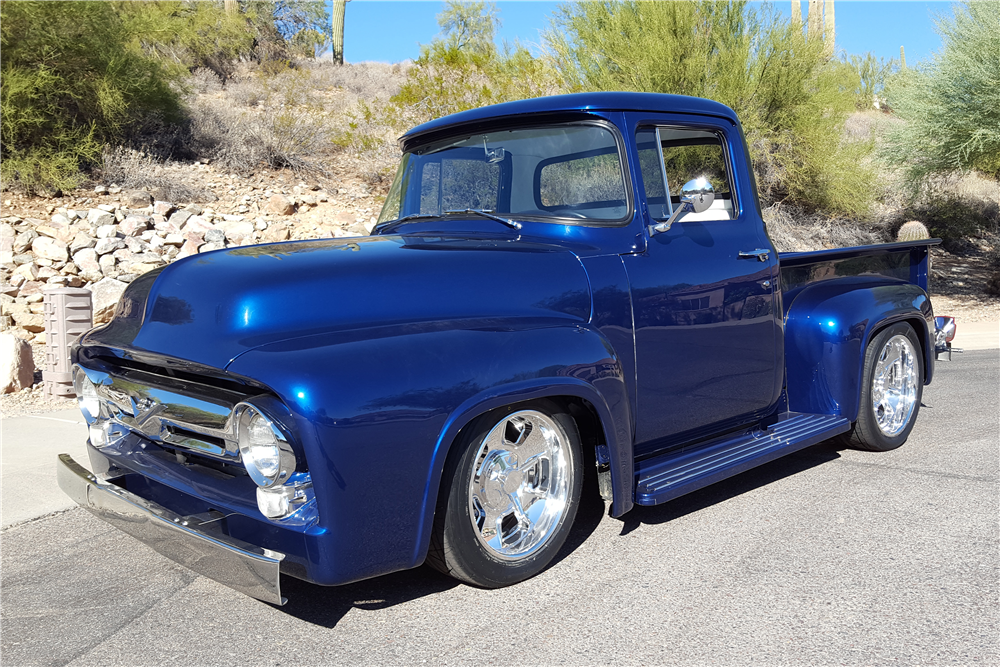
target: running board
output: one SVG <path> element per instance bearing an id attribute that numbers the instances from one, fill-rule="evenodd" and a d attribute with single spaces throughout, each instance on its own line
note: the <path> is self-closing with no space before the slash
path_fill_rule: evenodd
<path id="1" fill-rule="evenodd" d="M 767 429 L 743 434 L 697 448 L 675 452 L 636 463 L 636 481 L 635 502 L 640 505 L 653 505 L 660 504 L 807 447 L 849 430 L 852 425 L 845 417 L 788 412 L 781 414 L 778 421 Z"/>

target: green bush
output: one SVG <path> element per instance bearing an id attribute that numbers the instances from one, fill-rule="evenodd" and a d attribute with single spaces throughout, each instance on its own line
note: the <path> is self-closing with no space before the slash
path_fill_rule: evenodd
<path id="1" fill-rule="evenodd" d="M 547 38 L 560 72 L 573 90 L 624 90 L 681 94 L 711 98 L 734 108 L 743 123 L 764 202 L 786 201 L 809 208 L 865 216 L 871 207 L 874 175 L 866 160 L 872 143 L 844 141 L 843 125 L 854 104 L 853 91 L 859 86 L 853 69 L 826 57 L 822 40 L 806 40 L 799 25 L 794 27 L 769 8 L 754 8 L 746 2 L 639 2 L 610 0 L 563 5 Z"/>
<path id="2" fill-rule="evenodd" d="M 396 116 L 390 119 L 401 128 L 445 115 L 492 104 L 565 92 L 559 74 L 549 63 L 534 57 L 522 46 L 517 43 L 498 50 L 494 43 L 494 33 L 500 22 L 494 5 L 481 2 L 463 3 L 450 1 L 437 19 L 443 34 L 422 48 L 422 54 L 408 74 L 407 80 L 392 100 L 387 112 Z"/>
<path id="3" fill-rule="evenodd" d="M 996 2 L 967 2 L 954 6 L 954 18 L 939 18 L 936 27 L 944 45 L 928 64 L 918 69 L 905 70 L 891 80 L 888 86 L 889 102 L 895 113 L 905 121 L 889 135 L 886 154 L 891 163 L 903 165 L 907 181 L 915 192 L 933 175 L 964 170 L 977 170 L 994 178 L 1000 177 L 1000 10 Z"/>
<path id="4" fill-rule="evenodd" d="M 5 186 L 19 186 L 31 189 L 66 189 L 79 183 L 79 168 L 99 161 L 103 143 L 117 141 L 148 114 L 155 114 L 169 121 L 178 119 L 180 110 L 178 95 L 169 85 L 169 76 L 160 65 L 131 46 L 132 35 L 111 4 L 100 2 L 4 2 L 0 6 L 0 31 L 3 51 L 0 103 L 2 114 L 2 164 L 0 170 Z"/>

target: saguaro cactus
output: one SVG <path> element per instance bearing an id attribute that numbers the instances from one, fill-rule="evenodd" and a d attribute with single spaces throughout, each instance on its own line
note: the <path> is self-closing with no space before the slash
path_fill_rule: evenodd
<path id="1" fill-rule="evenodd" d="M 791 15 L 792 25 L 801 29 L 802 23 L 801 4 L 801 0 L 792 0 L 791 5 Z"/>
<path id="2" fill-rule="evenodd" d="M 343 57 L 344 43 L 344 25 L 347 0 L 333 0 L 332 4 L 331 19 L 331 27 L 332 59 L 335 64 L 342 65 L 344 61 Z"/>
<path id="3" fill-rule="evenodd" d="M 824 30 L 824 50 L 827 57 L 832 59 L 835 49 L 835 19 L 834 0 L 825 0 L 824 17 L 825 21 Z"/>
<path id="4" fill-rule="evenodd" d="M 808 39 L 820 38 L 822 34 L 823 19 L 822 18 L 822 0 L 809 0 L 808 14 L 807 18 L 808 24 Z"/>

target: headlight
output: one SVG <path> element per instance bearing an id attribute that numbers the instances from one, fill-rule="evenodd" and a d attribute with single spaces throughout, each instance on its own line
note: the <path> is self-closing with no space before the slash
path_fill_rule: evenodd
<path id="1" fill-rule="evenodd" d="M 237 437 L 242 460 L 249 474 L 256 484 L 261 487 L 271 487 L 284 482 L 295 471 L 296 463 L 294 453 L 280 429 L 257 408 L 244 402 L 236 408 L 238 414 L 237 427 Z"/>
<path id="2" fill-rule="evenodd" d="M 92 423 L 101 417 L 101 399 L 98 394 L 94 384 L 80 367 L 76 366 L 74 369 L 74 390 L 78 399 L 78 404 L 85 419 L 88 423 Z"/>

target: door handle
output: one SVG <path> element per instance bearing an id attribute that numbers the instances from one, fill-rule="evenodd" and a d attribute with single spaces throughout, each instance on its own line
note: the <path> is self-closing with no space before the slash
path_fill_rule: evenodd
<path id="1" fill-rule="evenodd" d="M 755 258 L 762 262 L 767 261 L 770 250 L 768 249 L 756 249 L 752 251 L 740 251 L 737 256 L 742 259 Z"/>

